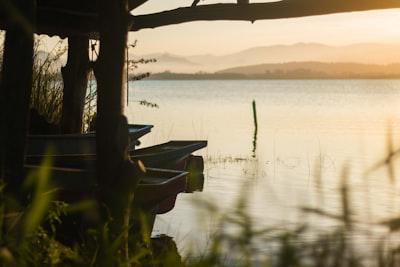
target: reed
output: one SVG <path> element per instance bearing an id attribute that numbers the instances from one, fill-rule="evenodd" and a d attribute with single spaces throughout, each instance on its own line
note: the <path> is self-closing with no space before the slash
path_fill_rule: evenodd
<path id="1" fill-rule="evenodd" d="M 61 58 L 66 54 L 67 49 L 61 40 L 47 53 L 39 50 L 42 45 L 43 40 L 39 37 L 36 37 L 34 45 L 34 59 L 32 88 L 30 108 L 35 109 L 38 113 L 46 118 L 48 122 L 58 124 L 61 120 L 63 84 L 60 70 L 61 66 Z"/>
<path id="2" fill-rule="evenodd" d="M 34 59 L 32 85 L 32 91 L 30 104 L 30 108 L 36 109 L 41 115 L 45 116 L 49 123 L 58 123 L 61 116 L 62 94 L 62 79 L 60 71 L 61 65 L 60 60 L 66 51 L 66 46 L 64 46 L 62 41 L 60 41 L 47 53 L 39 50 L 43 45 L 43 38 L 36 36 L 34 44 Z M 2 68 L 5 32 L 0 30 L 0 73 Z"/>

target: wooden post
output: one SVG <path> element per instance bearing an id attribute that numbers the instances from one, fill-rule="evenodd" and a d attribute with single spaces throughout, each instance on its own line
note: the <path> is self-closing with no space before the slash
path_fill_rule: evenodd
<path id="1" fill-rule="evenodd" d="M 256 102 L 254 99 L 252 102 L 253 115 L 254 123 L 254 127 L 253 144 L 253 148 L 252 153 L 253 151 L 252 157 L 255 158 L 256 158 L 256 154 L 257 140 L 258 126 L 257 115 L 256 106 Z"/>
<path id="2" fill-rule="evenodd" d="M 102 214 L 103 222 L 109 222 L 110 236 L 116 238 L 126 228 L 128 220 L 126 220 L 132 195 L 141 173 L 137 166 L 130 162 L 127 152 L 128 142 L 128 130 L 127 119 L 123 116 L 124 94 L 123 86 L 124 76 L 125 52 L 127 38 L 128 20 L 128 12 L 126 0 L 102 0 L 100 7 L 100 47 L 99 56 L 95 65 L 94 70 L 97 81 L 97 117 L 96 128 L 97 166 L 97 178 L 99 186 L 99 201 L 103 205 Z M 107 253 L 107 248 L 101 247 L 99 259 L 103 258 L 102 253 Z M 103 266 L 110 266 L 114 263 L 102 261 L 98 263 Z M 111 260 L 109 256 L 103 259 Z"/>
<path id="3" fill-rule="evenodd" d="M 89 57 L 88 52 L 89 44 L 89 40 L 87 36 L 70 36 L 68 39 L 68 60 L 66 66 L 62 68 L 62 72 L 64 85 L 63 96 L 63 105 L 61 121 L 61 129 L 62 133 L 78 133 L 82 132 L 82 124 L 88 78 L 89 68 Z"/>
<path id="4" fill-rule="evenodd" d="M 100 46 L 99 55 L 95 65 L 94 70 L 97 82 L 97 106 L 96 137 L 98 182 L 101 190 L 116 191 L 123 186 L 120 181 L 121 173 L 121 168 L 125 159 L 125 151 L 120 151 L 121 147 L 116 144 L 124 139 L 128 140 L 127 131 L 125 134 L 122 129 L 128 126 L 124 125 L 123 116 L 123 72 L 125 56 L 124 52 L 127 38 L 127 11 L 124 7 L 125 0 L 102 0 L 100 14 Z"/>
<path id="5" fill-rule="evenodd" d="M 24 161 L 25 147 L 27 132 L 29 105 L 32 83 L 33 53 L 33 43 L 34 21 L 35 8 L 33 0 L 16 0 L 11 2 L 16 6 L 7 10 L 7 19 L 9 23 L 6 34 L 3 59 L 2 76 L 0 90 L 0 160 L 1 178 L 5 180 L 7 184 L 7 189 L 13 192 L 18 192 L 22 182 L 22 172 Z"/>

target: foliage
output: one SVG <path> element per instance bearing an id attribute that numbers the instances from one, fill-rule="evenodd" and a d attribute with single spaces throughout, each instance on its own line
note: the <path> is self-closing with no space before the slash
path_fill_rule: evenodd
<path id="1" fill-rule="evenodd" d="M 61 118 L 62 104 L 62 96 L 63 84 L 60 70 L 61 66 L 61 58 L 65 55 L 67 48 L 63 45 L 63 41 L 61 40 L 48 52 L 44 52 L 39 50 L 43 43 L 43 39 L 39 37 L 35 39 L 34 50 L 34 61 L 32 83 L 32 90 L 30 107 L 38 111 L 38 113 L 46 118 L 49 122 L 58 124 Z"/>
<path id="2" fill-rule="evenodd" d="M 150 102 L 149 102 L 146 100 L 140 100 L 139 103 L 140 105 L 154 108 L 159 108 L 158 104 Z"/>
<path id="3" fill-rule="evenodd" d="M 91 131 L 95 130 L 96 113 L 97 103 L 97 85 L 96 80 L 94 76 L 93 71 L 90 71 L 89 76 L 89 81 L 87 94 L 85 103 L 84 112 L 84 119 L 83 117 L 84 129 L 86 131 Z M 126 79 L 127 101 L 129 104 L 129 81 L 138 81 L 149 77 L 152 74 L 148 72 L 142 73 L 135 73 L 141 64 L 146 64 L 156 62 L 156 59 L 146 59 L 142 58 L 138 59 L 129 59 L 129 53 L 130 49 L 136 47 L 137 42 L 136 40 L 132 43 L 127 45 L 126 52 Z M 92 62 L 98 57 L 98 51 L 97 42 L 91 42 L 91 48 L 90 57 Z M 141 105 L 154 108 L 158 108 L 158 104 L 149 102 L 146 100 L 142 100 L 138 102 Z"/>
<path id="4" fill-rule="evenodd" d="M 140 64 L 145 64 L 152 63 L 156 62 L 156 59 L 152 58 L 148 59 L 143 58 L 135 59 L 129 59 L 129 49 L 131 48 L 135 48 L 137 44 L 137 40 L 136 40 L 132 43 L 127 45 L 127 81 L 134 81 L 141 80 L 150 76 L 150 73 L 148 72 L 136 74 L 137 73 L 131 73 L 138 69 L 138 68 Z"/>
<path id="5" fill-rule="evenodd" d="M 286 266 L 302 267 L 359 266 L 400 266 L 400 253 L 398 241 L 387 242 L 391 236 L 397 236 L 400 224 L 398 218 L 390 219 L 381 224 L 387 226 L 387 230 L 394 231 L 380 236 L 365 229 L 366 222 L 358 221 L 353 218 L 354 212 L 350 204 L 350 191 L 347 185 L 347 169 L 343 168 L 342 183 L 339 189 L 341 209 L 337 214 L 318 209 L 306 207 L 301 208 L 304 215 L 314 215 L 318 218 L 335 220 L 337 226 L 327 229 L 318 229 L 305 222 L 300 222 L 294 225 L 284 225 L 266 228 L 258 228 L 254 218 L 250 215 L 246 191 L 249 181 L 245 181 L 240 188 L 244 189 L 230 210 L 221 210 L 216 203 L 208 200 L 201 200 L 196 206 L 206 210 L 206 214 L 199 217 L 214 218 L 215 224 L 212 228 L 216 231 L 212 233 L 208 248 L 203 255 L 193 251 L 186 260 L 186 266 L 194 266 L 198 267 L 213 266 L 230 267 L 265 266 L 288 267 Z M 360 244 L 360 236 L 368 239 L 369 244 Z"/>
<path id="6" fill-rule="evenodd" d="M 55 229 L 61 222 L 60 216 L 65 212 L 65 205 L 53 200 L 55 191 L 50 182 L 51 172 L 51 162 L 48 157 L 44 161 L 41 167 L 33 169 L 26 178 L 23 190 L 29 196 L 29 202 L 24 206 L 21 202 L 19 209 L 10 209 L 10 203 L 16 201 L 9 196 L 3 194 L 4 184 L 1 188 L 1 199 L 0 212 L 2 231 L 0 238 L 0 266 L 56 266 L 68 260 L 76 257 L 75 252 L 71 249 L 60 244 L 55 238 Z M 46 229 L 43 227 L 45 221 L 49 225 Z"/>
<path id="7" fill-rule="evenodd" d="M 62 40 L 56 43 L 52 49 L 48 52 L 40 50 L 45 45 L 42 37 L 36 35 L 34 46 L 34 60 L 32 80 L 32 91 L 30 104 L 30 108 L 35 109 L 41 115 L 45 117 L 48 122 L 59 124 L 61 117 L 63 84 L 60 70 L 62 62 L 62 57 L 66 54 L 67 49 Z M 0 31 L 0 71 L 1 73 L 3 48 L 5 35 L 5 31 Z"/>
<path id="8" fill-rule="evenodd" d="M 135 72 L 141 64 L 147 64 L 156 62 L 157 60 L 153 58 L 147 59 L 143 58 L 135 59 L 129 59 L 129 49 L 132 48 L 136 47 L 137 43 L 136 39 L 132 44 L 128 44 L 127 49 L 127 75 L 126 73 L 127 79 L 127 100 L 129 103 L 129 82 L 132 81 L 137 81 L 150 77 L 151 73 L 149 72 L 139 73 L 135 73 Z M 159 108 L 158 104 L 157 103 L 153 103 L 146 100 L 141 100 L 139 101 L 135 101 L 140 105 L 153 108 Z"/>
<path id="9" fill-rule="evenodd" d="M 32 90 L 30 108 L 37 110 L 40 115 L 44 116 L 49 123 L 59 124 L 61 119 L 63 90 L 63 82 L 61 73 L 61 69 L 67 48 L 63 40 L 59 40 L 48 52 L 42 51 L 41 48 L 45 46 L 43 38 L 39 36 L 36 36 L 34 47 L 34 62 L 33 73 Z M 96 116 L 96 100 L 97 102 L 96 80 L 91 70 L 88 77 L 88 85 L 83 116 L 84 130 L 89 131 L 93 129 Z M 148 77 L 150 73 L 129 74 L 137 69 L 140 64 L 146 64 L 157 61 L 154 59 L 142 59 L 135 60 L 132 59 L 127 61 L 127 81 L 132 80 L 140 80 Z M 93 62 L 97 54 L 97 50 L 96 43 L 92 43 L 91 48 L 91 59 Z M 154 103 L 150 103 L 143 99 L 139 104 L 151 107 L 159 107 Z M 128 50 L 136 46 L 136 42 L 128 46 Z M 0 46 L 0 52 L 2 52 L 2 46 Z M 0 42 L 3 36 L 0 35 Z"/>

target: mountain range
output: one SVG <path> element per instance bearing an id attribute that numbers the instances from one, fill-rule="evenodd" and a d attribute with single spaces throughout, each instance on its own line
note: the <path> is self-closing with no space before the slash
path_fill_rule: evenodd
<path id="1" fill-rule="evenodd" d="M 341 46 L 337 46 L 314 43 L 298 43 L 290 45 L 278 45 L 253 47 L 245 50 L 230 54 L 222 55 L 211 55 L 213 54 L 184 56 L 167 53 L 158 53 L 139 56 L 146 59 L 155 58 L 157 62 L 138 66 L 138 72 L 144 72 L 149 71 L 153 73 L 165 72 L 192 73 L 206 72 L 211 73 L 239 67 L 255 65 L 295 62 L 351 63 L 372 64 L 384 65 L 395 63 L 400 63 L 400 44 L 362 43 Z"/>
<path id="2" fill-rule="evenodd" d="M 400 63 L 384 64 L 385 65 L 375 64 L 355 63 L 335 62 L 337 63 L 314 62 L 305 61 L 305 62 L 276 63 L 255 65 L 231 68 L 216 72 L 217 75 L 228 74 L 239 74 L 248 79 L 330 79 L 363 78 L 400 78 Z"/>

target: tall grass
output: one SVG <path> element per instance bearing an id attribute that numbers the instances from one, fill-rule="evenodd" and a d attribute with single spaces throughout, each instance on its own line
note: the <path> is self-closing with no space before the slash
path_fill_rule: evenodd
<path id="1" fill-rule="evenodd" d="M 63 90 L 64 86 L 61 72 L 61 68 L 66 59 L 67 46 L 63 40 L 59 40 L 53 47 L 47 48 L 43 36 L 35 36 L 34 51 L 34 57 L 32 89 L 30 108 L 34 109 L 50 123 L 59 124 L 61 119 L 62 109 Z M 96 78 L 91 70 L 88 77 L 88 83 L 83 118 L 83 127 L 84 131 L 92 130 L 96 115 L 97 89 Z M 151 74 L 149 72 L 136 74 L 132 73 L 142 64 L 147 64 L 155 61 L 155 59 L 141 59 L 135 60 L 131 59 L 127 61 L 127 71 L 128 81 L 133 80 L 140 80 L 147 77 Z M 1 72 L 2 60 L 4 32 L 0 31 L 0 70 Z M 94 43 L 92 46 L 91 58 L 94 62 L 97 47 Z M 144 100 L 139 104 L 158 108 L 157 104 L 151 103 Z M 132 48 L 136 46 L 136 42 L 127 47 Z"/>
<path id="2" fill-rule="evenodd" d="M 38 113 L 46 118 L 48 122 L 58 124 L 61 118 L 62 104 L 62 96 L 63 84 L 60 70 L 62 62 L 61 58 L 65 55 L 67 48 L 61 40 L 52 47 L 49 52 L 39 50 L 44 47 L 44 43 L 43 38 L 39 36 L 35 36 L 34 49 L 32 84 L 32 91 L 30 104 L 30 108 L 37 110 Z M 0 73 L 2 67 L 5 32 L 0 30 Z"/>
<path id="3" fill-rule="evenodd" d="M 304 213 L 336 220 L 336 227 L 320 231 L 305 222 L 291 228 L 280 226 L 260 229 L 248 209 L 248 194 L 243 190 L 229 212 L 220 209 L 216 204 L 207 201 L 199 202 L 199 209 L 202 205 L 212 217 L 218 218 L 207 250 L 203 253 L 192 251 L 182 258 L 177 252 L 176 247 L 169 237 L 164 237 L 155 243 L 148 239 L 148 233 L 143 233 L 147 238 L 130 241 L 129 255 L 116 248 L 121 247 L 122 237 L 127 229 L 121 229 L 120 235 L 115 239 L 110 239 L 107 224 L 90 227 L 83 232 L 83 238 L 67 245 L 57 240 L 57 232 L 64 219 L 64 215 L 77 210 L 73 205 L 57 201 L 55 197 L 56 187 L 51 184 L 51 161 L 45 160 L 41 167 L 27 176 L 24 189 L 31 197 L 29 202 L 16 212 L 11 213 L 7 205 L 9 201 L 3 195 L 0 207 L 0 223 L 3 230 L 0 235 L 0 266 L 98 266 L 100 260 L 109 262 L 113 266 L 184 266 L 188 267 L 229 266 L 276 266 L 280 267 L 293 266 L 333 266 L 375 266 L 379 267 L 400 266 L 400 242 L 387 242 L 390 234 L 375 238 L 375 244 L 370 244 L 368 249 L 360 245 L 355 234 L 359 231 L 358 226 L 360 222 L 355 220 L 350 202 L 351 192 L 346 182 L 347 176 L 346 168 L 342 174 L 342 185 L 338 189 L 341 196 L 341 212 L 334 214 L 318 209 L 305 207 L 302 209 Z M 400 229 L 398 219 L 394 218 L 381 224 L 396 233 Z M 98 255 L 99 244 L 104 244 L 107 248 L 105 255 Z M 81 212 L 93 208 L 91 205 L 78 208 Z"/>
<path id="4" fill-rule="evenodd" d="M 19 202 L 10 198 L 3 194 L 4 185 L 1 186 L 0 223 L 1 228 L 0 243 L 0 266 L 65 266 L 66 261 L 77 257 L 72 248 L 67 248 L 55 240 L 55 230 L 57 225 L 61 223 L 60 216 L 65 210 L 66 204 L 54 201 L 55 188 L 51 186 L 51 163 L 47 157 L 44 161 L 41 167 L 29 173 L 21 190 L 30 198 L 28 203 L 19 203 L 17 209 L 14 203 Z M 46 229 L 42 226 L 45 221 L 51 226 Z"/>
<path id="5" fill-rule="evenodd" d="M 336 212 L 329 211 L 319 207 L 299 207 L 303 218 L 315 218 L 314 222 L 301 221 L 296 224 L 279 225 L 263 228 L 250 213 L 249 206 L 250 191 L 245 188 L 249 186 L 249 181 L 244 181 L 237 202 L 230 208 L 220 209 L 218 205 L 210 201 L 202 200 L 198 205 L 209 212 L 198 217 L 205 217 L 216 218 L 216 222 L 208 248 L 203 255 L 192 251 L 187 258 L 187 266 L 311 266 L 400 266 L 400 241 L 396 238 L 400 229 L 400 220 L 396 216 L 382 222 L 363 220 L 355 216 L 357 212 L 352 204 L 352 192 L 349 184 L 349 169 L 345 166 L 340 177 L 341 181 L 336 193 L 340 196 L 338 205 L 340 209 Z M 324 228 L 327 219 L 334 223 Z M 380 234 L 372 229 L 377 227 L 381 229 Z M 380 168 L 389 168 L 389 165 L 385 164 Z M 319 220 L 322 224 L 314 223 Z M 386 232 L 381 230 L 386 228 Z"/>
<path id="6" fill-rule="evenodd" d="M 30 107 L 38 111 L 39 114 L 43 116 L 51 123 L 59 124 L 61 117 L 62 108 L 63 88 L 62 76 L 60 71 L 62 63 L 62 57 L 66 54 L 67 48 L 61 39 L 49 52 L 39 51 L 43 44 L 43 38 L 36 36 L 34 46 L 34 57 L 32 89 Z"/>
<path id="7" fill-rule="evenodd" d="M 114 266 L 182 266 L 193 267 L 220 266 L 224 267 L 243 266 L 276 266 L 280 267 L 293 266 L 337 267 L 346 266 L 374 266 L 379 267 L 400 266 L 400 241 L 389 240 L 398 234 L 400 227 L 400 220 L 396 217 L 377 223 L 389 233 L 371 238 L 366 225 L 375 226 L 368 222 L 356 220 L 351 202 L 352 193 L 348 184 L 348 169 L 343 167 L 341 186 L 337 190 L 341 209 L 336 213 L 313 207 L 300 207 L 304 215 L 311 215 L 323 219 L 327 218 L 336 221 L 335 227 L 320 230 L 304 221 L 292 227 L 282 225 L 264 228 L 260 227 L 252 216 L 248 208 L 249 197 L 246 180 L 242 186 L 236 201 L 228 211 L 221 209 L 215 202 L 205 201 L 197 203 L 199 210 L 207 210 L 204 216 L 217 217 L 207 249 L 202 253 L 198 251 L 189 251 L 183 258 L 179 255 L 173 242 L 167 237 L 155 242 L 150 241 L 148 231 L 144 230 L 142 239 L 129 240 L 129 254 L 123 250 L 123 237 L 128 229 L 121 229 L 120 235 L 114 238 L 108 235 L 108 225 L 95 225 L 82 232 L 80 238 L 65 245 L 57 239 L 59 226 L 64 224 L 65 216 L 77 210 L 73 205 L 57 201 L 55 197 L 55 185 L 51 185 L 51 162 L 45 161 L 38 170 L 28 175 L 25 184 L 25 192 L 31 196 L 29 202 L 18 210 L 10 210 L 9 201 L 2 196 L 0 208 L 0 223 L 3 230 L 0 236 L 0 266 L 100 266 L 98 261 L 107 262 Z M 79 212 L 86 212 L 94 206 L 81 204 Z M 100 244 L 106 248 L 104 255 L 98 254 Z M 360 243 L 360 235 L 365 235 L 365 240 L 371 244 Z M 389 166 L 382 165 L 381 169 Z"/>
<path id="8" fill-rule="evenodd" d="M 63 87 L 64 89 L 63 78 L 61 72 L 61 68 L 65 63 L 66 58 L 67 46 L 63 40 L 59 40 L 52 48 L 46 48 L 46 51 L 41 50 L 45 45 L 43 37 L 39 36 L 36 36 L 34 46 L 34 58 L 33 75 L 32 90 L 30 108 L 37 110 L 39 114 L 45 117 L 48 122 L 56 124 L 60 123 L 62 113 Z M 84 125 L 84 129 L 88 130 L 90 122 L 96 114 L 96 98 L 95 79 L 92 70 L 89 75 L 88 88 L 85 100 L 85 108 L 83 116 Z"/>

